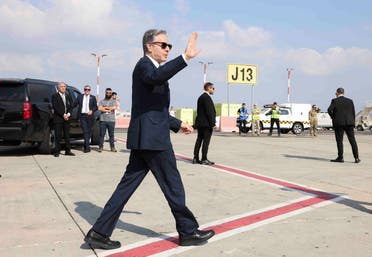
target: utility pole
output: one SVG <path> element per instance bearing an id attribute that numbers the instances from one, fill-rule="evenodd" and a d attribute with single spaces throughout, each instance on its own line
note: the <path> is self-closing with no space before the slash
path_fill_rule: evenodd
<path id="1" fill-rule="evenodd" d="M 96 91 L 96 99 L 98 103 L 99 101 L 99 95 L 100 79 L 100 71 L 101 61 L 103 58 L 103 57 L 107 56 L 107 54 L 103 54 L 101 55 L 94 53 L 90 53 L 95 57 L 97 57 L 97 74 Z"/>
<path id="2" fill-rule="evenodd" d="M 288 78 L 287 93 L 288 103 L 290 103 L 290 79 L 291 71 L 294 69 L 292 68 L 287 68 Z"/>
<path id="3" fill-rule="evenodd" d="M 206 80 L 207 66 L 209 66 L 211 64 L 213 64 L 213 62 L 205 62 L 199 61 L 200 64 L 203 65 L 203 83 L 204 81 L 203 85 L 204 84 L 208 81 Z"/>

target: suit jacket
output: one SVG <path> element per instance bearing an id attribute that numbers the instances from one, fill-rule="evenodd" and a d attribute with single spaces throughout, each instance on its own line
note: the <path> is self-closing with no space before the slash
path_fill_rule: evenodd
<path id="1" fill-rule="evenodd" d="M 73 104 L 71 99 L 68 94 L 65 94 L 66 102 L 66 108 L 67 110 L 65 112 L 65 107 L 63 101 L 63 100 L 59 93 L 58 92 L 52 95 L 52 104 L 54 112 L 53 117 L 53 122 L 56 123 L 62 123 L 65 121 L 63 117 L 64 115 L 65 114 L 70 113 L 72 112 Z"/>
<path id="2" fill-rule="evenodd" d="M 84 94 L 80 94 L 76 99 L 74 103 L 73 107 L 78 106 L 78 118 L 80 117 L 82 109 L 83 102 L 84 96 Z M 97 111 L 98 109 L 97 104 L 96 97 L 90 95 L 89 102 L 89 110 L 92 110 L 93 113 Z"/>
<path id="3" fill-rule="evenodd" d="M 131 119 L 128 130 L 127 141 L 127 148 L 141 150 L 167 150 L 172 148 L 170 140 L 170 129 L 177 133 L 180 128 L 181 121 L 169 115 L 170 94 L 168 80 L 181 70 L 187 66 L 182 56 L 176 58 L 157 68 L 147 56 L 143 56 L 137 63 L 132 74 L 132 100 Z"/>
<path id="4" fill-rule="evenodd" d="M 197 114 L 194 126 L 197 128 L 206 127 L 212 128 L 215 126 L 216 118 L 216 113 L 214 105 L 212 99 L 208 93 L 204 92 L 198 99 L 197 104 Z"/>
<path id="5" fill-rule="evenodd" d="M 333 125 L 333 127 L 348 126 L 355 126 L 355 110 L 354 105 L 352 100 L 343 96 L 339 96 L 339 97 L 332 99 L 331 103 L 328 109 L 328 113 L 332 119 Z"/>

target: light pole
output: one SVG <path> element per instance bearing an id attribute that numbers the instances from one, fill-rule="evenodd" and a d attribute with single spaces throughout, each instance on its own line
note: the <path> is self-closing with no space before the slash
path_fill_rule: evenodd
<path id="1" fill-rule="evenodd" d="M 101 55 L 94 53 L 92 53 L 90 54 L 96 57 L 97 57 L 97 74 L 96 95 L 96 99 L 98 103 L 99 99 L 99 94 L 100 78 L 100 73 L 101 59 L 103 59 L 103 57 L 107 56 L 107 54 L 103 54 Z"/>
<path id="2" fill-rule="evenodd" d="M 293 68 L 287 68 L 288 77 L 288 81 L 287 92 L 288 103 L 290 103 L 290 80 L 291 70 L 292 72 Z"/>
<path id="3" fill-rule="evenodd" d="M 205 85 L 206 81 L 206 76 L 207 66 L 211 64 L 213 64 L 213 62 L 205 62 L 199 61 L 200 64 L 203 65 L 203 81 Z"/>

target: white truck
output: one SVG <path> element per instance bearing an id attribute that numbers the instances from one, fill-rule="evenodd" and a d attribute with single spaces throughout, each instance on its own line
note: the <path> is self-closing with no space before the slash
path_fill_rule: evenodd
<path id="1" fill-rule="evenodd" d="M 372 132 L 372 103 L 368 103 L 367 106 L 356 115 L 356 127 L 358 131 L 371 130 Z"/>
<path id="2" fill-rule="evenodd" d="M 291 131 L 295 134 L 300 134 L 306 129 L 310 128 L 309 116 L 309 112 L 311 109 L 311 104 L 289 103 L 279 104 L 280 116 L 280 123 L 281 133 L 287 133 Z M 271 111 L 271 105 L 264 105 L 264 108 L 260 112 L 260 122 L 261 130 L 270 129 Z M 249 115 L 247 121 L 247 127 L 251 130 L 251 115 Z M 274 131 L 276 127 L 274 124 Z"/>
<path id="3" fill-rule="evenodd" d="M 332 121 L 332 120 L 328 113 L 326 112 L 319 112 L 317 116 L 318 116 L 318 129 L 328 129 L 328 130 L 333 128 Z"/>

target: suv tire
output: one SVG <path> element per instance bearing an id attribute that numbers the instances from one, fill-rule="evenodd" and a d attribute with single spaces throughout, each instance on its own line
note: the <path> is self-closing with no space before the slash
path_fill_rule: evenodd
<path id="1" fill-rule="evenodd" d="M 49 154 L 51 153 L 53 148 L 54 148 L 55 138 L 54 130 L 52 129 L 48 126 L 44 134 L 44 136 L 43 141 L 40 142 L 38 148 L 39 152 L 42 154 Z"/>
<path id="2" fill-rule="evenodd" d="M 292 130 L 293 134 L 296 134 L 297 135 L 302 133 L 304 129 L 302 124 L 299 122 L 297 122 L 293 124 Z"/>

